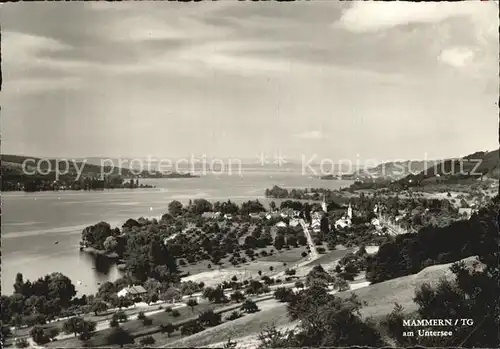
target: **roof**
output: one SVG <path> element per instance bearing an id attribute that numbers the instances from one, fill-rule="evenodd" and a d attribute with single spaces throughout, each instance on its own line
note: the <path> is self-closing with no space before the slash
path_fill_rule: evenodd
<path id="1" fill-rule="evenodd" d="M 140 294 L 147 293 L 147 292 L 143 286 L 139 285 L 135 285 L 128 287 L 124 288 L 127 292 L 133 295 L 138 294 Z"/>
<path id="2" fill-rule="evenodd" d="M 210 212 L 203 212 L 201 216 L 205 218 L 213 218 L 218 216 L 218 213 Z"/>

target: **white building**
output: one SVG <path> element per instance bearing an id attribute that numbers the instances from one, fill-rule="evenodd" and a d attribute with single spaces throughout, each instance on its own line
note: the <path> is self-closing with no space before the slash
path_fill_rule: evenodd
<path id="1" fill-rule="evenodd" d="M 131 285 L 133 286 L 126 287 L 119 291 L 117 294 L 118 297 L 128 297 L 126 296 L 133 297 L 139 297 L 147 293 L 143 286 L 137 285 Z"/>
<path id="2" fill-rule="evenodd" d="M 274 226 L 279 227 L 283 227 L 281 228 L 287 227 L 287 224 L 284 222 L 281 221 L 279 222 Z"/>

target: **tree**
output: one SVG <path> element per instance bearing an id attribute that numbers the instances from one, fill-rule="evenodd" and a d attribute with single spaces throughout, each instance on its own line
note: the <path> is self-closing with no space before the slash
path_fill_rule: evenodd
<path id="1" fill-rule="evenodd" d="M 246 289 L 246 293 L 249 294 L 259 294 L 261 293 L 263 288 L 263 284 L 260 282 L 256 280 L 251 280 L 247 288 Z"/>
<path id="2" fill-rule="evenodd" d="M 230 340 L 232 339 L 229 337 L 227 342 L 224 344 L 223 349 L 235 349 L 237 345 L 237 343 Z"/>
<path id="3" fill-rule="evenodd" d="M 212 211 L 212 204 L 208 201 L 205 199 L 195 199 L 192 206 L 190 208 L 191 212 L 197 215 L 200 215 L 206 212 L 208 212 Z"/>
<path id="4" fill-rule="evenodd" d="M 256 303 L 253 301 L 249 299 L 247 299 L 243 304 L 240 309 L 248 313 L 254 313 L 258 311 L 259 309 Z"/>
<path id="5" fill-rule="evenodd" d="M 188 306 L 191 307 L 193 313 L 194 313 L 194 309 L 198 304 L 197 300 L 193 298 L 192 298 L 190 299 L 186 302 L 187 307 Z"/>
<path id="6" fill-rule="evenodd" d="M 398 345 L 404 346 L 409 344 L 405 339 L 407 338 L 403 336 L 405 329 L 403 325 L 403 321 L 405 317 L 403 312 L 404 308 L 400 304 L 396 303 L 395 304 L 393 311 L 385 317 L 381 324 L 385 329 L 390 337 L 395 339 Z"/>
<path id="7" fill-rule="evenodd" d="M 139 340 L 140 344 L 145 346 L 152 345 L 156 343 L 156 340 L 151 336 L 146 336 L 142 338 L 141 337 L 140 342 Z"/>
<path id="8" fill-rule="evenodd" d="M 90 339 L 94 332 L 96 328 L 96 323 L 93 321 L 87 321 L 80 317 L 73 317 L 64 322 L 63 326 L 63 330 L 67 335 L 72 333 L 76 336 L 79 335 L 80 339 L 85 340 Z"/>
<path id="9" fill-rule="evenodd" d="M 63 325 L 63 332 L 67 334 L 74 334 L 75 338 L 78 335 L 83 328 L 83 322 L 85 321 L 83 318 L 79 317 L 72 317 L 64 322 Z"/>
<path id="10" fill-rule="evenodd" d="M 310 286 L 314 283 L 319 283 L 323 285 L 325 288 L 327 284 L 332 281 L 332 277 L 323 269 L 321 265 L 315 265 L 312 269 L 308 274 L 306 278 L 306 286 Z"/>
<path id="11" fill-rule="evenodd" d="M 383 346 L 384 343 L 374 324 L 369 321 L 362 320 L 359 311 L 361 303 L 354 294 L 350 298 L 342 299 L 328 293 L 326 289 L 316 285 L 312 285 L 311 287 L 300 292 L 289 302 L 288 311 L 290 318 L 294 321 L 299 321 L 300 324 L 296 334 L 292 337 L 296 342 L 293 346 L 299 347 L 306 346 L 322 347 L 323 346 L 341 347 L 354 346 Z"/>
<path id="12" fill-rule="evenodd" d="M 108 308 L 107 304 L 101 299 L 99 298 L 95 298 L 91 305 L 91 312 L 92 310 L 97 317 L 98 313 L 106 311 Z"/>
<path id="13" fill-rule="evenodd" d="M 348 282 L 344 279 L 340 277 L 336 277 L 334 282 L 333 285 L 334 289 L 338 290 L 340 292 L 345 291 L 350 289 L 350 286 Z"/>
<path id="14" fill-rule="evenodd" d="M 34 326 L 30 331 L 30 335 L 35 343 L 39 345 L 47 344 L 50 340 L 46 334 L 42 326 Z"/>
<path id="15" fill-rule="evenodd" d="M 112 345 L 119 345 L 122 349 L 124 345 L 128 344 L 132 344 L 134 343 L 134 339 L 130 332 L 120 327 L 116 327 L 106 338 L 106 344 L 111 346 Z"/>
<path id="16" fill-rule="evenodd" d="M 237 302 L 243 302 L 241 301 L 245 300 L 245 296 L 239 291 L 234 291 L 230 296 L 231 300 Z"/>
<path id="17" fill-rule="evenodd" d="M 435 338 L 432 342 L 425 340 L 423 344 L 429 346 L 451 346 L 466 347 L 470 346 L 481 347 L 496 347 L 498 343 L 498 329 L 500 325 L 500 301 L 498 297 L 500 290 L 499 278 L 500 274 L 498 262 L 499 254 L 495 252 L 482 254 L 476 263 L 476 267 L 467 267 L 463 261 L 453 264 L 450 269 L 456 277 L 456 281 L 441 280 L 439 284 L 433 288 L 428 284 L 424 284 L 416 290 L 414 301 L 419 306 L 418 311 L 419 317 L 425 319 L 431 316 L 446 318 L 453 316 L 455 318 L 474 319 L 474 327 L 461 324 L 455 328 L 451 337 L 445 337 Z M 477 262 L 481 261 L 482 265 Z"/>
<path id="18" fill-rule="evenodd" d="M 172 301 L 180 298 L 182 294 L 181 294 L 180 290 L 176 289 L 177 288 L 169 287 L 159 298 L 165 301 Z"/>
<path id="19" fill-rule="evenodd" d="M 167 333 L 167 336 L 170 337 L 170 336 L 174 331 L 175 333 L 175 328 L 172 323 L 168 323 L 164 325 L 160 325 L 160 329 L 161 333 Z"/>
<path id="20" fill-rule="evenodd" d="M 210 302 L 215 303 L 223 303 L 227 302 L 227 299 L 222 288 L 220 286 L 215 288 L 208 287 L 204 289 L 203 293 L 203 297 L 208 299 Z"/>
<path id="21" fill-rule="evenodd" d="M 45 277 L 45 281 L 47 285 L 48 290 L 47 299 L 57 299 L 60 301 L 58 303 L 63 307 L 68 307 L 72 298 L 76 295 L 76 289 L 69 278 L 61 273 L 55 272 Z"/>
<path id="22" fill-rule="evenodd" d="M 104 250 L 107 252 L 115 252 L 118 245 L 118 241 L 116 237 L 112 236 L 108 236 L 103 243 Z"/>
<path id="23" fill-rule="evenodd" d="M 2 320 L 1 324 L 1 341 L 3 347 L 7 338 L 7 337 L 11 335 L 11 331 L 9 325 L 5 325 Z M 3 312 L 3 307 L 2 310 Z"/>
<path id="24" fill-rule="evenodd" d="M 281 250 L 285 244 L 285 239 L 283 235 L 276 235 L 274 242 L 274 246 L 277 250 Z"/>
<path id="25" fill-rule="evenodd" d="M 208 326 L 215 326 L 221 323 L 221 315 L 218 313 L 216 313 L 212 310 L 208 310 L 199 315 L 198 321 L 203 325 Z"/>
<path id="26" fill-rule="evenodd" d="M 293 291 L 288 288 L 282 287 L 278 287 L 280 288 L 277 288 L 274 294 L 275 299 L 279 300 L 281 302 L 287 302 L 294 296 Z"/>
<path id="27" fill-rule="evenodd" d="M 171 216 L 176 217 L 182 214 L 183 210 L 183 204 L 176 200 L 173 201 L 171 201 L 168 206 L 168 211 Z"/>

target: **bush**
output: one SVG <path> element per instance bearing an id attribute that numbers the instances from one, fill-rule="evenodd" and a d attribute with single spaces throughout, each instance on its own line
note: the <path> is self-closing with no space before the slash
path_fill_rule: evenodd
<path id="1" fill-rule="evenodd" d="M 51 327 L 47 332 L 47 336 L 48 336 L 50 340 L 54 340 L 60 333 L 60 329 L 56 327 Z"/>
<path id="2" fill-rule="evenodd" d="M 147 318 L 147 317 L 142 320 L 143 321 L 143 325 L 148 326 L 149 326 L 153 324 L 153 320 L 151 318 Z"/>
<path id="3" fill-rule="evenodd" d="M 146 317 L 143 311 L 140 311 L 138 314 L 137 318 L 140 320 L 144 320 Z"/>
<path id="4" fill-rule="evenodd" d="M 184 335 L 191 335 L 200 332 L 204 329 L 202 325 L 198 322 L 200 321 L 193 321 L 189 323 L 188 323 L 181 327 L 181 334 Z"/>
<path id="5" fill-rule="evenodd" d="M 303 258 L 307 256 L 308 254 L 308 253 L 304 251 L 304 252 L 301 253 L 301 255 Z"/>
<path id="6" fill-rule="evenodd" d="M 112 319 L 116 319 L 119 322 L 127 322 L 128 320 L 128 316 L 125 312 L 121 311 L 117 311 L 119 312 L 114 313 L 112 317 Z"/>
<path id="7" fill-rule="evenodd" d="M 156 340 L 151 336 L 147 336 L 142 338 L 138 342 L 142 345 L 148 346 L 146 345 L 152 345 L 156 343 Z"/>
<path id="8" fill-rule="evenodd" d="M 167 313 L 168 313 L 172 312 L 172 308 L 170 307 L 166 307 L 164 311 Z"/>
<path id="9" fill-rule="evenodd" d="M 235 320 L 243 316 L 240 312 L 236 311 L 233 311 L 226 319 L 226 320 L 231 321 Z"/>
<path id="10" fill-rule="evenodd" d="M 28 340 L 25 338 L 17 338 L 15 341 L 15 347 L 18 348 L 27 348 L 29 345 Z"/>
<path id="11" fill-rule="evenodd" d="M 160 332 L 163 333 L 167 333 L 167 336 L 170 337 L 171 333 L 175 332 L 175 327 L 172 323 L 169 323 L 165 324 L 161 324 L 160 327 Z"/>
<path id="12" fill-rule="evenodd" d="M 217 313 L 216 313 L 212 310 L 208 310 L 199 315 L 198 321 L 203 325 L 208 326 L 215 326 L 221 323 L 221 314 Z"/>
<path id="13" fill-rule="evenodd" d="M 51 340 L 49 338 L 46 334 L 44 330 L 41 326 L 35 326 L 30 330 L 30 335 L 35 343 L 39 345 L 42 345 L 47 343 Z"/>
<path id="14" fill-rule="evenodd" d="M 105 340 L 107 345 L 110 346 L 114 345 L 118 345 L 123 348 L 123 345 L 130 344 L 134 343 L 134 339 L 130 332 L 120 327 L 116 327 L 118 328 L 113 329 L 113 331 L 106 336 Z"/>
<path id="15" fill-rule="evenodd" d="M 180 316 L 180 312 L 178 310 L 174 309 L 170 312 L 170 315 L 173 317 L 178 317 Z"/>
<path id="16" fill-rule="evenodd" d="M 317 251 L 319 254 L 323 254 L 326 253 L 326 249 L 323 247 L 319 247 L 318 246 Z"/>
<path id="17" fill-rule="evenodd" d="M 234 291 L 230 296 L 231 300 L 236 302 L 240 302 L 244 300 L 245 298 L 245 296 L 239 291 Z"/>
<path id="18" fill-rule="evenodd" d="M 254 313 L 258 311 L 259 309 L 257 305 L 254 301 L 247 299 L 243 304 L 241 308 L 243 310 L 248 313 Z"/>
<path id="19" fill-rule="evenodd" d="M 119 323 L 117 319 L 111 319 L 109 323 L 109 324 L 111 328 L 115 328 L 119 326 Z"/>

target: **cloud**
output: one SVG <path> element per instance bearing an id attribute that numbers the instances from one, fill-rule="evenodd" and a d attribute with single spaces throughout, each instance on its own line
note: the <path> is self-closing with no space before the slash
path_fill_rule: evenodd
<path id="1" fill-rule="evenodd" d="M 325 138 L 321 131 L 317 130 L 311 130 L 313 131 L 308 131 L 300 133 L 294 135 L 294 137 L 302 139 L 316 140 Z"/>
<path id="2" fill-rule="evenodd" d="M 467 66 L 472 63 L 474 58 L 475 54 L 471 49 L 463 47 L 454 47 L 452 48 L 446 49 L 442 51 L 440 57 L 439 55 L 439 60 L 445 63 L 457 68 L 461 68 Z"/>
<path id="3" fill-rule="evenodd" d="M 365 32 L 376 31 L 413 23 L 430 23 L 442 21 L 451 17 L 464 16 L 476 16 L 478 12 L 491 11 L 493 6 L 480 3 L 474 1 L 457 3 L 453 2 L 427 3 L 421 2 L 415 3 L 397 1 L 393 2 L 354 2 L 352 7 L 346 10 L 336 25 L 354 32 Z"/>

